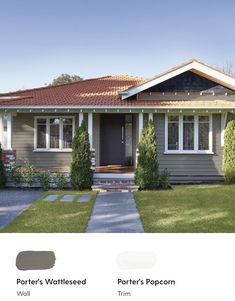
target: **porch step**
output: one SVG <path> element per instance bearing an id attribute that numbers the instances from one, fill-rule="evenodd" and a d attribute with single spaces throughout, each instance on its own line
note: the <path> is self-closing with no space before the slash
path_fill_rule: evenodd
<path id="1" fill-rule="evenodd" d="M 134 191 L 138 191 L 139 187 L 139 186 L 132 184 L 125 184 L 112 183 L 108 184 L 95 184 L 92 186 L 92 190 L 102 192 L 115 192 Z"/>
<path id="2" fill-rule="evenodd" d="M 110 185 L 114 184 L 117 185 L 115 184 L 122 185 L 133 185 L 135 184 L 133 179 L 94 179 L 93 181 L 94 185 L 107 185 L 105 184 Z"/>

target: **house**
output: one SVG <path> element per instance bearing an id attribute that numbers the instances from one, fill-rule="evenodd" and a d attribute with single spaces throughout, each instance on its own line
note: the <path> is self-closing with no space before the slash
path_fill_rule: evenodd
<path id="1" fill-rule="evenodd" d="M 193 59 L 161 74 L 149 79 L 127 76 L 107 76 L 61 85 L 0 94 L 0 139 L 4 152 L 4 159 L 6 166 L 11 161 L 20 163 L 22 159 L 26 159 L 38 169 L 63 170 L 68 170 L 71 162 L 71 147 L 74 130 L 84 119 L 87 123 L 93 159 L 93 168 L 98 172 L 115 170 L 125 172 L 124 164 L 127 157 L 132 166 L 128 171 L 133 171 L 137 163 L 138 151 L 138 143 L 144 123 L 149 119 L 153 120 L 156 130 L 160 169 L 168 168 L 172 175 L 172 181 L 180 182 L 217 181 L 223 179 L 222 166 L 224 139 L 224 130 L 228 120 L 234 118 L 235 106 L 235 78 Z"/>

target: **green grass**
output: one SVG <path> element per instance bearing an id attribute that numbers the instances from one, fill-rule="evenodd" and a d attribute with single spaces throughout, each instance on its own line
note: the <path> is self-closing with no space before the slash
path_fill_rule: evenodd
<path id="1" fill-rule="evenodd" d="M 235 232 L 235 185 L 215 184 L 207 185 L 175 185 L 172 190 L 163 191 L 145 191 L 137 192 L 134 194 L 137 205 L 145 231 L 145 232 L 158 233 L 209 233 L 228 233 Z"/>
<path id="2" fill-rule="evenodd" d="M 89 191 L 82 192 L 70 191 L 54 191 L 52 190 L 47 192 L 40 198 L 29 208 L 25 211 L 19 216 L 15 218 L 12 222 L 3 228 L 0 232 L 5 233 L 72 233 L 76 233 L 85 232 L 86 227 L 91 214 L 95 198 L 97 193 Z M 92 200 L 88 202 L 84 203 L 78 203 L 77 201 L 78 197 L 83 194 L 92 194 Z M 66 194 L 72 194 L 76 195 L 75 200 L 71 203 L 64 202 L 60 202 L 60 198 Z M 49 194 L 59 194 L 59 197 L 53 202 L 47 202 L 42 200 Z"/>

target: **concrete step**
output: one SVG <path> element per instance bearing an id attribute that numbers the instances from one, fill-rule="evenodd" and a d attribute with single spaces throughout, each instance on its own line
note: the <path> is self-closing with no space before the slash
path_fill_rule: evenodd
<path id="1" fill-rule="evenodd" d="M 135 185 L 134 180 L 130 179 L 94 179 L 93 181 L 94 185 L 98 185 L 113 184 L 130 185 Z"/>
<path id="2" fill-rule="evenodd" d="M 138 191 L 139 187 L 140 186 L 135 185 L 123 184 L 117 184 L 111 183 L 113 184 L 99 184 L 95 185 L 95 183 L 92 187 L 92 190 L 102 192 L 115 192 L 134 191 Z"/>

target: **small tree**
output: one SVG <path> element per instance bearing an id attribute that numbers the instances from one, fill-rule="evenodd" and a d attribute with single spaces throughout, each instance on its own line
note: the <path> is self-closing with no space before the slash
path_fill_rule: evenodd
<path id="1" fill-rule="evenodd" d="M 1 145 L 0 143 L 0 188 L 3 188 L 5 186 L 6 178 L 6 174 L 4 165 L 3 161 L 3 157 Z"/>
<path id="2" fill-rule="evenodd" d="M 71 181 L 73 188 L 78 190 L 87 189 L 91 188 L 93 177 L 93 173 L 91 169 L 91 160 L 90 147 L 88 131 L 84 121 L 83 121 L 80 127 L 76 129 L 75 135 L 73 139 L 72 146 L 72 159 L 70 175 L 71 177 Z"/>
<path id="3" fill-rule="evenodd" d="M 157 155 L 157 147 L 156 136 L 153 121 L 149 121 L 144 127 L 142 131 L 140 141 L 138 146 L 139 150 L 139 154 L 137 166 L 135 176 L 135 180 L 136 184 L 140 186 L 141 189 L 153 189 L 157 188 L 159 180 L 158 164 Z"/>
<path id="4" fill-rule="evenodd" d="M 227 125 L 225 132 L 224 139 L 224 146 L 223 165 L 223 169 L 225 180 L 228 183 L 235 183 L 235 120 L 231 120 Z"/>
<path id="5" fill-rule="evenodd" d="M 78 75 L 70 75 L 66 73 L 62 73 L 61 75 L 54 79 L 53 80 L 51 85 L 58 85 L 62 84 L 71 83 L 77 81 L 83 80 L 83 78 L 82 78 Z"/>

